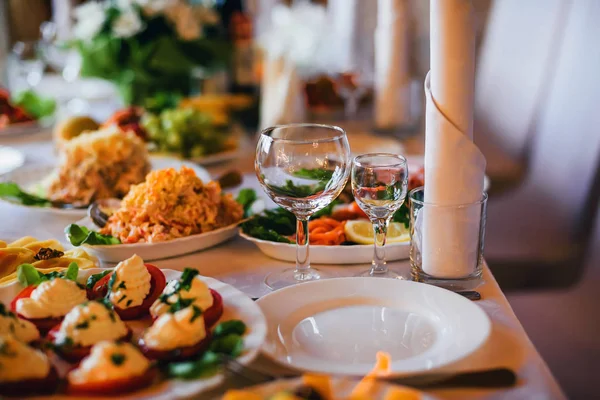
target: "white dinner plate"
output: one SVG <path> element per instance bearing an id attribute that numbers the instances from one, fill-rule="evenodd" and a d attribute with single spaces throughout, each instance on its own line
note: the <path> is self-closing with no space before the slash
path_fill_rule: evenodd
<path id="1" fill-rule="evenodd" d="M 116 263 L 128 258 L 135 254 L 146 260 L 155 260 L 178 256 L 199 251 L 215 246 L 228 240 L 236 236 L 238 231 L 238 223 L 204 233 L 192 235 L 161 242 L 151 243 L 118 244 L 108 245 L 82 245 L 85 251 L 97 257 L 103 262 Z M 99 229 L 88 216 L 76 222 L 77 225 L 81 225 L 93 230 Z"/>
<path id="2" fill-rule="evenodd" d="M 4 128 L 0 129 L 0 137 L 4 137 L 23 136 L 28 135 L 39 132 L 47 128 L 48 127 L 44 126 L 37 121 L 31 121 L 27 122 L 17 123 L 9 125 Z"/>
<path id="3" fill-rule="evenodd" d="M 25 160 L 25 157 L 22 152 L 18 150 L 11 147 L 4 146 L 0 146 L 0 175 L 10 172 L 22 166 Z"/>
<path id="4" fill-rule="evenodd" d="M 310 253 L 311 263 L 318 264 L 358 264 L 371 263 L 373 258 L 374 245 L 357 245 L 332 246 L 320 245 L 310 245 Z M 296 262 L 296 244 L 283 243 L 264 240 L 252 237 L 244 233 L 240 229 L 240 236 L 245 239 L 255 244 L 259 250 L 269 257 L 280 260 L 290 262 Z M 399 243 L 387 243 L 385 246 L 386 261 L 395 261 L 409 258 L 410 252 L 410 241 Z"/>
<path id="5" fill-rule="evenodd" d="M 290 392 L 302 385 L 302 378 L 294 378 L 296 379 L 280 380 L 243 389 L 267 399 L 279 392 L 286 391 Z M 382 381 L 374 381 L 369 398 L 372 400 L 383 400 L 387 391 L 393 388 L 405 390 L 413 396 L 408 398 L 412 400 L 418 399 L 421 400 L 434 400 L 438 398 L 423 392 L 411 388 L 395 385 Z M 331 378 L 332 392 L 336 399 L 347 399 L 360 381 L 354 380 L 339 378 Z"/>
<path id="6" fill-rule="evenodd" d="M 56 166 L 53 164 L 33 164 L 24 166 L 4 175 L 0 179 L 2 181 L 12 181 L 18 184 L 24 190 L 30 190 L 35 191 L 35 186 L 45 179 Z M 199 178 L 206 182 L 211 180 L 210 175 L 206 169 L 193 163 L 179 160 L 173 157 L 159 156 L 150 155 L 151 169 L 156 170 L 168 168 L 174 168 L 178 169 L 182 166 L 186 166 L 193 169 Z M 62 209 L 51 207 L 45 207 L 25 206 L 18 203 L 5 200 L 0 198 L 0 202 L 6 202 L 21 207 L 26 207 L 30 212 L 66 218 L 70 218 L 73 222 L 87 215 L 87 209 Z"/>
<path id="7" fill-rule="evenodd" d="M 217 291 L 223 297 L 224 312 L 221 320 L 241 319 L 246 325 L 248 330 L 244 337 L 244 353 L 236 360 L 243 364 L 247 364 L 255 359 L 266 335 L 266 324 L 264 316 L 259 307 L 245 294 L 234 287 L 212 278 L 202 277 L 209 287 Z M 221 373 L 209 378 L 185 381 L 181 380 L 165 380 L 147 389 L 128 395 L 119 395 L 119 399 L 141 398 L 157 400 L 164 400 L 186 398 L 197 395 L 202 392 L 213 388 L 221 384 L 225 378 Z M 0 288 L 0 301 L 6 305 L 24 288 L 17 281 L 5 286 Z M 147 321 L 126 321 L 133 331 L 138 334 L 149 325 Z M 98 268 L 79 271 L 79 282 L 84 283 L 90 275 L 104 271 Z M 181 276 L 181 271 L 162 269 L 168 281 L 177 279 Z M 43 398 L 56 400 L 61 399 L 75 400 L 72 396 L 57 396 Z"/>
<path id="8" fill-rule="evenodd" d="M 267 338 L 262 350 L 266 356 L 283 365 L 303 371 L 336 375 L 364 376 L 373 368 L 377 351 L 386 351 L 391 357 L 391 376 L 409 376 L 431 371 L 464 358 L 480 347 L 488 338 L 491 328 L 490 320 L 480 307 L 466 298 L 445 289 L 417 282 L 380 278 L 355 278 L 337 278 L 305 283 L 285 288 L 268 294 L 257 301 L 266 317 L 268 329 Z"/>

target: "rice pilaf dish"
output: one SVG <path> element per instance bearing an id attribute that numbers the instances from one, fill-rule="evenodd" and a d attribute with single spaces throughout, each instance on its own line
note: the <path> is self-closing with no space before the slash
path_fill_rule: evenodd
<path id="1" fill-rule="evenodd" d="M 213 181 L 206 183 L 202 182 L 191 168 L 183 167 L 178 171 L 172 168 L 150 172 L 143 183 L 133 186 L 121 202 L 121 206 L 109 219 L 107 225 L 100 230 L 101 233 L 118 237 L 122 243 L 159 242 L 211 231 L 240 221 L 243 216 L 243 207 L 234 200 L 231 194 L 222 193 L 219 183 Z"/>

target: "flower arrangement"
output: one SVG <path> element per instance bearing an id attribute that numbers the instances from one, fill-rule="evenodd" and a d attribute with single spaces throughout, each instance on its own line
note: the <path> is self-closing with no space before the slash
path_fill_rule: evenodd
<path id="1" fill-rule="evenodd" d="M 117 85 L 126 104 L 144 104 L 145 100 L 160 94 L 187 95 L 189 90 L 191 69 L 199 66 L 208 69 L 214 69 L 224 65 L 228 56 L 229 47 L 221 36 L 220 17 L 210 5 L 210 0 L 188 2 L 184 0 L 104 0 L 87 2 L 75 9 L 74 44 L 82 56 L 82 75 L 102 78 L 112 81 Z"/>

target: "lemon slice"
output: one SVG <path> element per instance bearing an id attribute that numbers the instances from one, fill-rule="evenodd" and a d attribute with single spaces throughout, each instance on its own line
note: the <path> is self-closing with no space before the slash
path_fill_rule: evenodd
<path id="1" fill-rule="evenodd" d="M 372 223 L 366 220 L 350 220 L 346 222 L 344 229 L 347 240 L 361 244 L 374 244 L 374 237 Z M 396 222 L 389 223 L 387 234 L 386 243 L 398 243 L 410 241 L 410 235 L 408 229 L 403 224 Z"/>

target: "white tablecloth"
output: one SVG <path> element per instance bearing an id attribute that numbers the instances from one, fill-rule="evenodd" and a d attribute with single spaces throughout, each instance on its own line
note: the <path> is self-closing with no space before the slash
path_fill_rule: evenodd
<path id="1" fill-rule="evenodd" d="M 561 399 L 565 398 L 559 386 L 520 324 L 490 271 L 485 267 L 483 284 L 478 288 L 483 298 L 476 303 L 485 310 L 493 322 L 492 334 L 486 344 L 474 354 L 445 369 L 452 370 L 475 370 L 503 366 L 511 368 L 518 374 L 519 381 L 516 387 L 499 390 L 459 389 L 436 390 L 431 393 L 445 399 Z M 266 257 L 252 244 L 239 237 L 217 247 L 198 253 L 154 262 L 160 268 L 182 269 L 187 266 L 196 268 L 203 274 L 229 283 L 253 297 L 259 297 L 270 291 L 263 283 L 264 276 L 272 271 L 289 265 Z M 29 235 L 41 238 L 57 238 L 64 241 L 63 229 L 67 222 L 45 218 L 35 218 L 22 208 L 0 203 L 0 239 Z M 48 135 L 39 135 L 24 139 L 0 139 L 0 144 L 10 145 L 26 153 L 27 163 L 47 163 L 52 157 Z M 350 276 L 368 266 L 334 266 L 320 267 L 340 276 Z M 252 165 L 251 158 L 237 161 L 235 167 L 245 169 L 248 173 Z M 390 263 L 391 268 L 409 271 L 408 261 Z M 256 180 L 250 175 L 246 175 L 244 185 L 257 186 Z M 210 169 L 215 175 L 231 167 L 221 165 Z M 269 366 L 268 360 L 258 359 L 258 363 Z"/>

